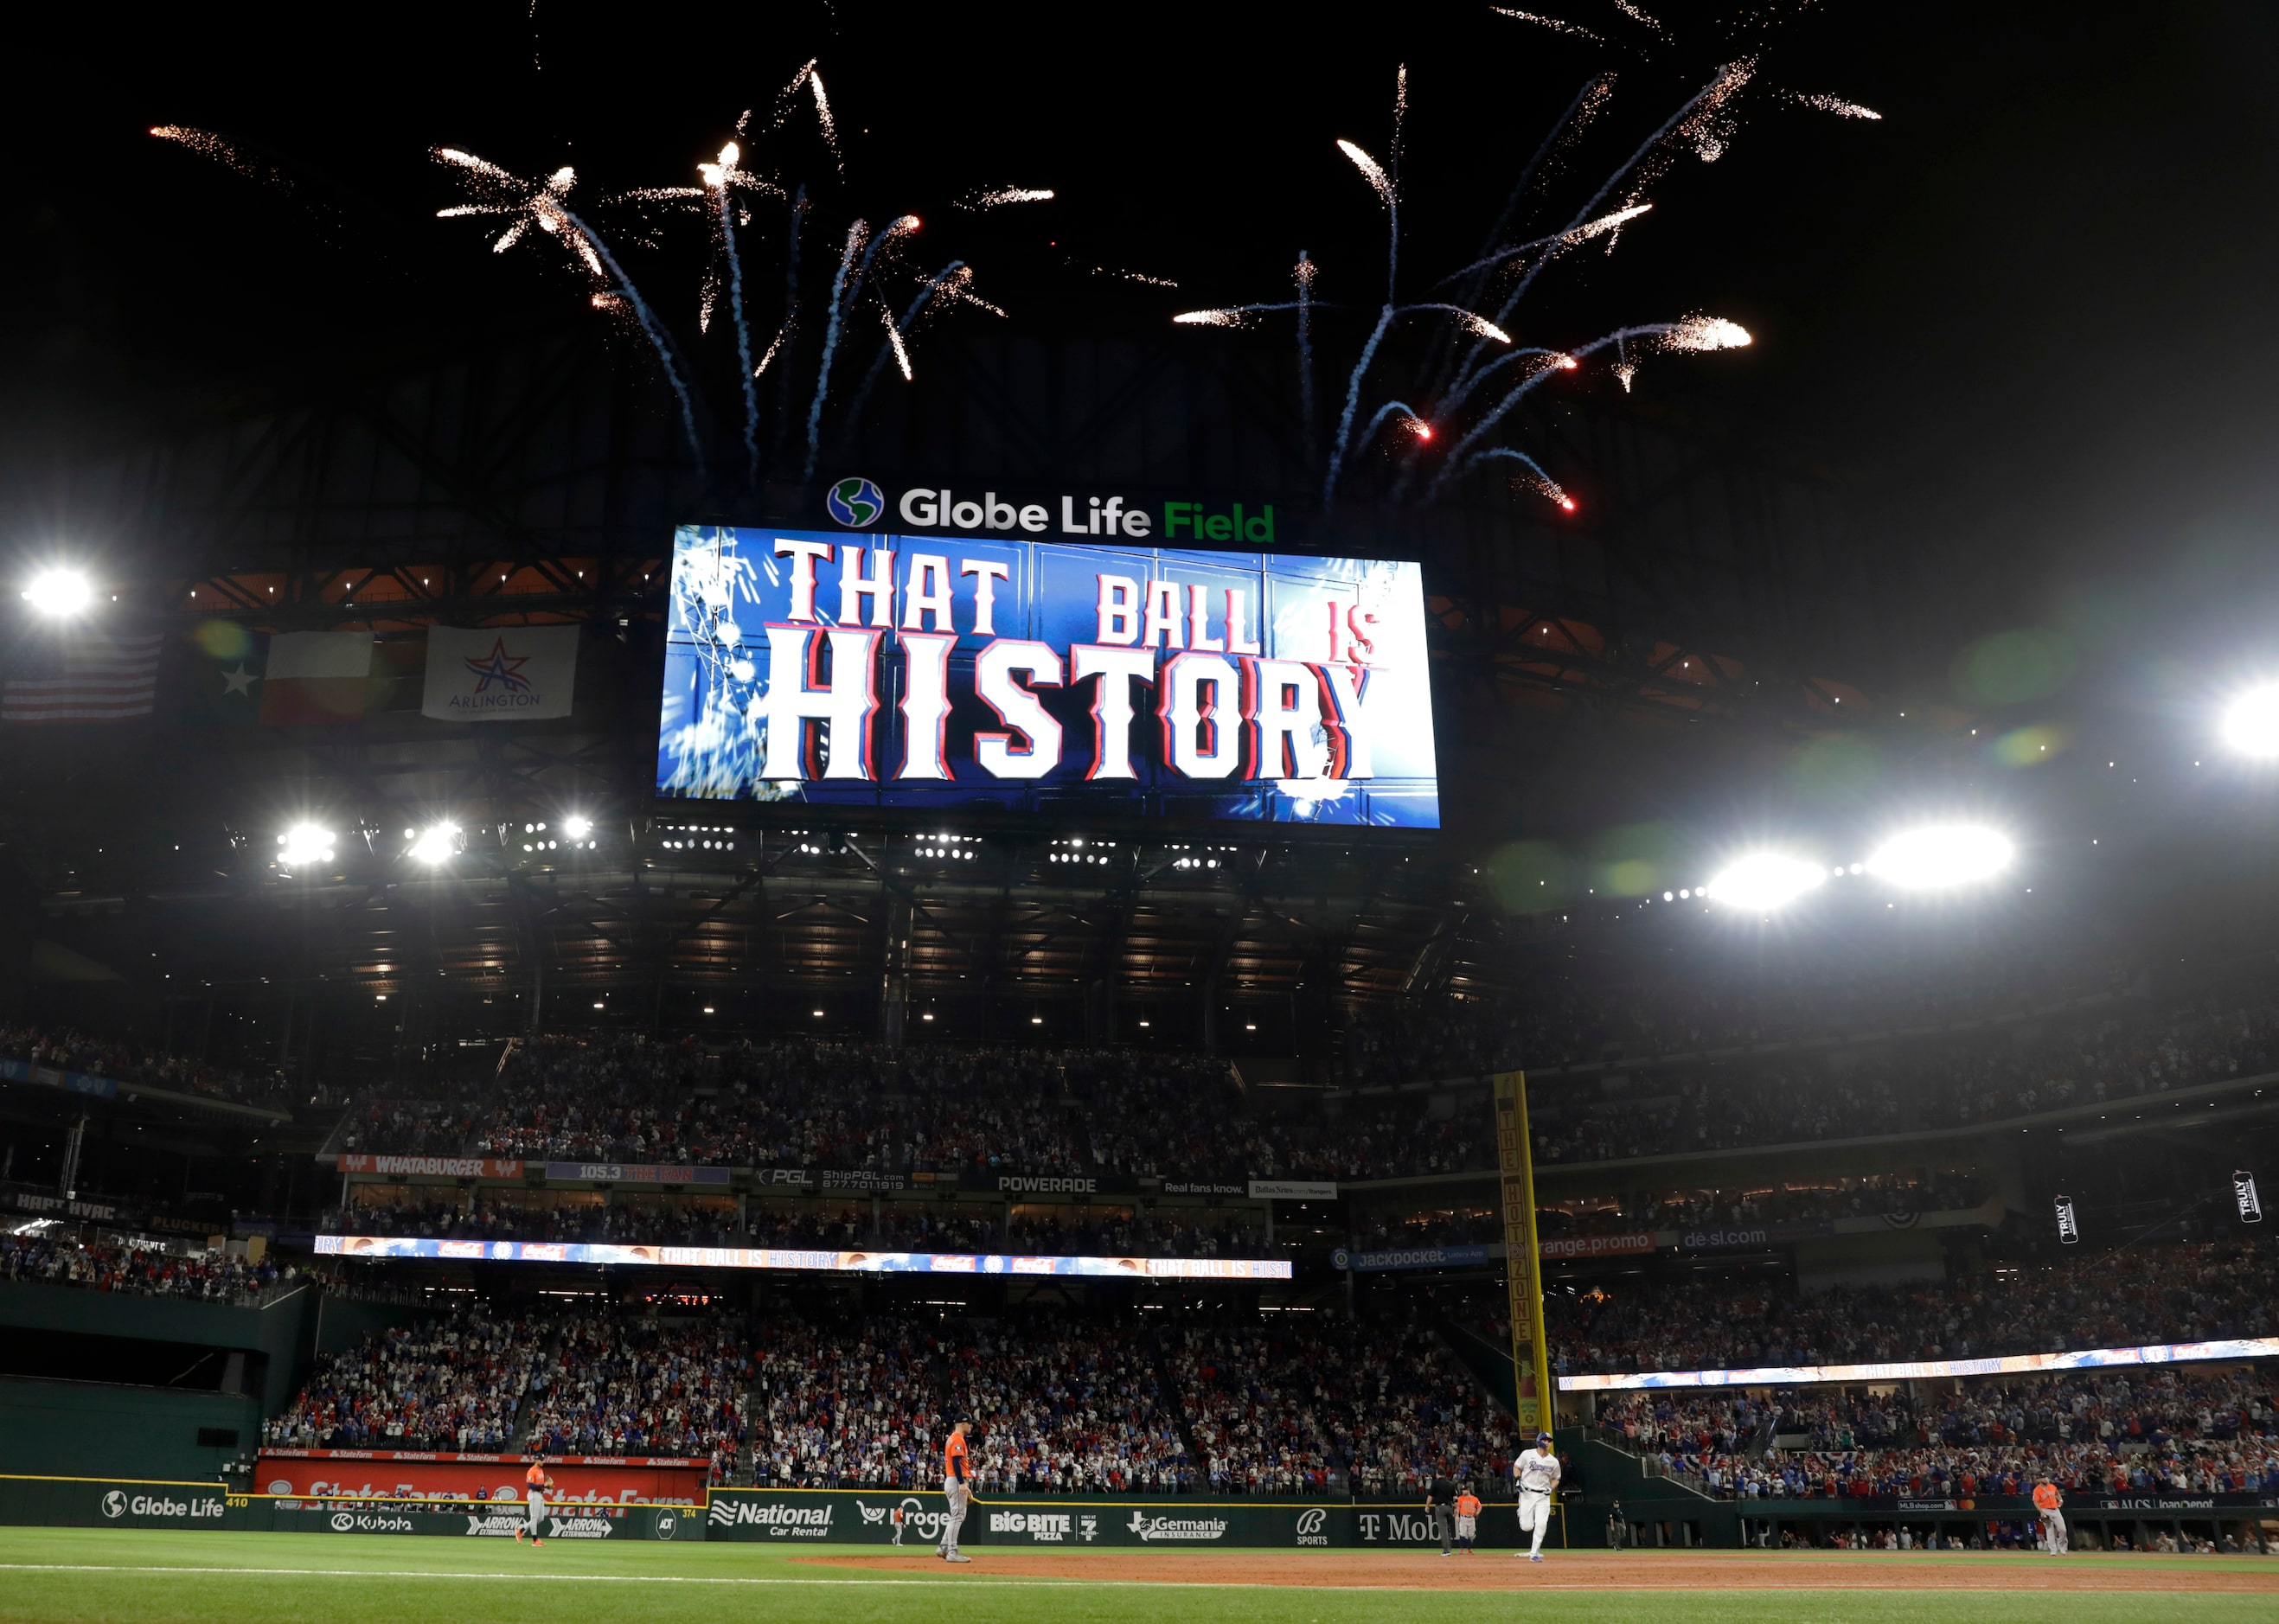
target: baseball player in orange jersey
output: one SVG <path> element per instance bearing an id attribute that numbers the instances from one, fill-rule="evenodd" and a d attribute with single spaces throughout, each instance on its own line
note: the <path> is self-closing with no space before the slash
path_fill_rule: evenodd
<path id="1" fill-rule="evenodd" d="M 1456 1540 L 1458 1547 L 1466 1554 L 1476 1554 L 1475 1544 L 1477 1520 L 1482 1503 L 1473 1491 L 1470 1482 L 1464 1482 L 1454 1502 Z"/>
<path id="2" fill-rule="evenodd" d="M 527 1516 L 526 1527 L 516 1531 L 517 1542 L 521 1543 L 526 1534 L 534 1546 L 543 1544 L 541 1535 L 547 1495 L 555 1490 L 555 1482 L 545 1469 L 543 1452 L 537 1452 L 526 1475 Z"/>
<path id="3" fill-rule="evenodd" d="M 2064 1554 L 2069 1547 L 2067 1527 L 2061 1511 L 2062 1495 L 2052 1481 L 2045 1479 L 2035 1486 L 2032 1496 L 2041 1523 L 2041 1547 L 2047 1554 Z"/>
<path id="4" fill-rule="evenodd" d="M 970 1499 L 971 1484 L 966 1436 L 971 1423 L 961 1418 L 954 1423 L 944 1448 L 944 1491 L 948 1505 L 948 1519 L 939 1552 L 948 1562 L 964 1563 L 971 1560 L 959 1552 L 957 1542 Z"/>

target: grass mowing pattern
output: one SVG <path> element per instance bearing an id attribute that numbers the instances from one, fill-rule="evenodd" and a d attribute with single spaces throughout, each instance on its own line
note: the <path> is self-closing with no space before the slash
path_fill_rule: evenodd
<path id="1" fill-rule="evenodd" d="M 1172 1613 L 1184 1624 L 1470 1624 L 1524 1611 L 1528 1624 L 1644 1624 L 1681 1615 L 1691 1624 L 2137 1624 L 2164 1607 L 2155 1594 L 2088 1592 L 1891 1590 L 1536 1591 L 1515 1574 L 1514 1592 L 1224 1588 L 1021 1579 L 948 1572 L 918 1560 L 909 1575 L 836 1570 L 790 1559 L 856 1548 L 556 1541 L 538 1551 L 501 1541 L 389 1536 L 0 1528 L 0 1620 L 9 1624 L 295 1624 L 343 1617 L 365 1624 L 529 1624 L 533 1617 L 603 1617 L 614 1624 L 668 1624 L 781 1613 L 808 1624 L 904 1624 L 933 1613 L 1010 1624 L 1162 1624 Z M 2265 1624 L 2279 1613 L 2270 1595 L 2185 1593 L 2195 1575 L 2230 1567 L 2272 1573 L 2267 1559 L 2072 1558 L 2068 1561 L 2175 1572 L 2178 1603 L 2198 1624 Z M 1239 1559 L 1202 1568 L 1166 1557 L 1167 1578 L 1237 1577 Z M 1885 1559 L 1860 1552 L 1862 1563 L 1891 1560 L 1934 1586 L 1938 1556 Z M 952 1602 L 939 1588 L 963 1584 L 974 1593 Z"/>

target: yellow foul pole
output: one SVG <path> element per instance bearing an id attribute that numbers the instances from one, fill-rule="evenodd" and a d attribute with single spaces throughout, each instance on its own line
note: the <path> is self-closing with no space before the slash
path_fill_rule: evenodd
<path id="1" fill-rule="evenodd" d="M 1543 1292 L 1523 1071 L 1497 1073 L 1492 1081 L 1515 1384 L 1518 1423 L 1525 1444 L 1531 1444 L 1536 1432 L 1554 1430 L 1556 1417 L 1555 1390 L 1552 1385 L 1542 1315 Z"/>

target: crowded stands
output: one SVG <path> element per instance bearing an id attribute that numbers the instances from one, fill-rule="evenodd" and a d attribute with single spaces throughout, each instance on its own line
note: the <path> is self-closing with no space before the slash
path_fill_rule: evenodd
<path id="1" fill-rule="evenodd" d="M 1835 1286 L 1810 1295 L 1710 1275 L 1548 1296 L 1546 1315 L 1562 1374 L 1809 1366 L 1991 1356 L 2272 1335 L 2279 1306 L 2279 1265 L 2267 1247 L 2240 1241 L 2168 1245 L 2122 1258 L 2098 1254 L 1894 1286 Z"/>
<path id="2" fill-rule="evenodd" d="M 87 1243 L 58 1236 L 0 1233 L 0 1279 L 83 1288 L 97 1291 L 253 1306 L 293 1280 L 294 1269 L 266 1260 L 255 1263 L 226 1256 L 186 1255 L 154 1246 Z"/>
<path id="3" fill-rule="evenodd" d="M 2180 1366 L 1967 1382 L 1918 1403 L 1902 1388 L 1875 1390 L 1812 1389 L 1777 1391 L 1765 1398 L 1633 1393 L 1600 1406 L 1598 1424 L 1611 1441 L 1706 1492 L 1730 1498 L 1965 1498 L 2022 1495 L 2045 1478 L 2065 1490 L 2117 1494 L 2261 1492 L 2279 1481 L 2279 1374 L 2267 1367 Z"/>

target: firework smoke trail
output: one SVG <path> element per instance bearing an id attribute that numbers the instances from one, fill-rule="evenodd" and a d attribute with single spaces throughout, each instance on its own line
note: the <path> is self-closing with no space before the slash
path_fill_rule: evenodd
<path id="1" fill-rule="evenodd" d="M 889 322 L 892 354 L 901 361 L 906 379 L 913 375 L 903 337 L 910 333 L 929 305 L 940 295 L 976 304 L 1001 317 L 1003 311 L 969 293 L 972 272 L 963 260 L 954 260 L 926 281 L 908 305 L 898 325 Z M 850 423 L 859 422 L 865 404 L 887 362 L 890 352 L 885 347 L 874 359 L 847 413 Z"/>
<path id="2" fill-rule="evenodd" d="M 1653 204 L 1640 203 L 1628 206 L 1577 226 L 1551 235 L 1500 248 L 1484 257 L 1448 273 L 1431 285 L 1437 287 L 1464 276 L 1491 269 L 1536 249 L 1575 246 L 1615 230 L 1652 211 Z"/>
<path id="3" fill-rule="evenodd" d="M 1546 368 L 1523 380 L 1462 438 L 1450 451 L 1423 494 L 1429 503 L 1446 485 L 1488 456 L 1467 456 L 1472 447 L 1500 424 L 1503 417 L 1541 382 L 1561 372 L 1576 370 L 1583 358 L 1613 347 L 1623 363 L 1627 364 L 1629 346 L 1634 342 L 1680 352 L 1700 352 L 1745 347 L 1753 341 L 1745 327 L 1724 318 L 1694 315 L 1669 323 L 1646 324 L 1623 327 L 1561 355 L 1561 364 Z"/>
<path id="4" fill-rule="evenodd" d="M 800 307 L 799 288 L 802 240 L 801 228 L 809 208 L 806 185 L 802 182 L 790 199 L 784 289 L 784 312 L 776 345 L 788 347 L 797 336 Z M 793 370 L 787 359 L 786 365 L 779 370 L 770 453 L 771 461 L 781 451 L 791 424 L 790 402 L 794 387 Z"/>
<path id="5" fill-rule="evenodd" d="M 1647 29 L 1664 42 L 1669 42 L 1671 37 L 1664 25 L 1626 0 L 1610 0 L 1615 10 Z"/>
<path id="6" fill-rule="evenodd" d="M 740 358 L 739 376 L 744 407 L 744 437 L 748 464 L 748 484 L 757 485 L 759 471 L 757 376 L 752 359 L 748 326 L 745 310 L 740 265 L 734 234 L 734 209 L 731 185 L 741 154 L 737 143 L 731 142 L 724 146 L 710 176 L 717 201 L 717 219 L 728 273 L 732 310 Z"/>
<path id="7" fill-rule="evenodd" d="M 492 189 L 518 195 L 511 207 L 549 235 L 558 236 L 595 275 L 610 283 L 610 292 L 632 310 L 657 356 L 676 397 L 686 434 L 702 476 L 708 463 L 695 422 L 693 401 L 671 339 L 602 237 L 567 204 L 566 196 L 575 180 L 575 171 L 566 165 L 536 185 L 462 149 L 441 148 L 433 150 L 436 159 L 465 171 Z M 440 210 L 439 218 L 505 211 L 507 205 L 491 204 Z M 502 250 L 523 234 L 512 230 L 495 249 Z"/>
<path id="8" fill-rule="evenodd" d="M 1550 126 L 1513 186 L 1500 213 L 1482 240 L 1481 251 L 1485 258 L 1475 264 L 1485 266 L 1515 218 L 1530 189 L 1559 152 L 1578 137 L 1610 98 L 1615 75 L 1604 72 L 1585 81 L 1560 117 Z M 1437 398 L 1446 387 L 1459 356 L 1459 347 L 1452 335 L 1439 344 L 1428 393 Z M 1458 302 L 1469 308 L 1477 308 L 1487 287 L 1488 271 L 1481 268 L 1471 282 L 1457 292 Z M 1508 15 L 1525 17 L 1526 13 L 1505 12 Z"/>
<path id="9" fill-rule="evenodd" d="M 1311 334 L 1312 292 L 1316 269 L 1306 250 L 1301 249 L 1294 272 L 1298 295 L 1296 303 L 1300 403 L 1301 416 L 1309 463 L 1318 459 L 1314 380 L 1314 359 Z"/>
<path id="10" fill-rule="evenodd" d="M 152 137 L 180 146 L 219 164 L 245 179 L 288 193 L 295 190 L 290 179 L 277 168 L 251 157 L 234 142 L 214 132 L 191 126 L 164 125 L 150 127 L 147 132 Z"/>
<path id="11" fill-rule="evenodd" d="M 1395 316 L 1395 307 L 1389 303 L 1385 305 L 1377 321 L 1352 372 L 1337 433 L 1331 451 L 1324 479 L 1323 505 L 1325 516 L 1333 509 L 1335 492 L 1358 402 L 1363 378 Z"/>
<path id="12" fill-rule="evenodd" d="M 858 218 L 851 225 L 833 284 L 828 319 L 816 386 L 809 411 L 807 451 L 802 479 L 812 479 L 818 459 L 822 412 L 837 342 L 843 321 L 845 296 L 850 272 L 868 234 L 867 222 Z"/>
<path id="13" fill-rule="evenodd" d="M 1564 228 L 1572 232 L 1590 223 L 1610 194 L 1668 139 L 1683 129 L 1701 112 L 1720 110 L 1746 81 L 1753 67 L 1751 63 L 1738 62 L 1723 66 L 1715 77 L 1659 126 L 1608 178 Z M 1475 343 L 1457 371 L 1450 396 L 1439 404 L 1443 414 L 1462 404 L 1478 383 L 1477 364 L 1485 348 Z M 1492 318 L 1496 326 L 1504 327 L 1544 268 L 1557 257 L 1547 253 L 1531 265 L 1512 288 Z"/>
<path id="14" fill-rule="evenodd" d="M 1576 507 L 1575 502 L 1534 458 L 1513 448 L 1498 447 L 1488 449 L 1474 459 L 1474 465 L 1500 458 L 1516 461 L 1530 470 L 1534 476 L 1534 482 L 1563 510 L 1572 512 Z"/>
<path id="15" fill-rule="evenodd" d="M 1595 43 L 1605 44 L 1603 38 L 1589 30 L 1564 21 L 1521 11 L 1498 6 L 1489 6 L 1489 10 L 1495 14 L 1509 18 L 1559 33 L 1579 37 Z"/>
<path id="16" fill-rule="evenodd" d="M 1386 298 L 1389 304 L 1394 297 L 1397 275 L 1399 237 L 1397 192 L 1391 178 L 1381 165 L 1359 146 L 1349 141 L 1339 139 L 1335 144 L 1354 164 L 1377 193 L 1387 211 L 1389 227 L 1387 286 Z"/>

